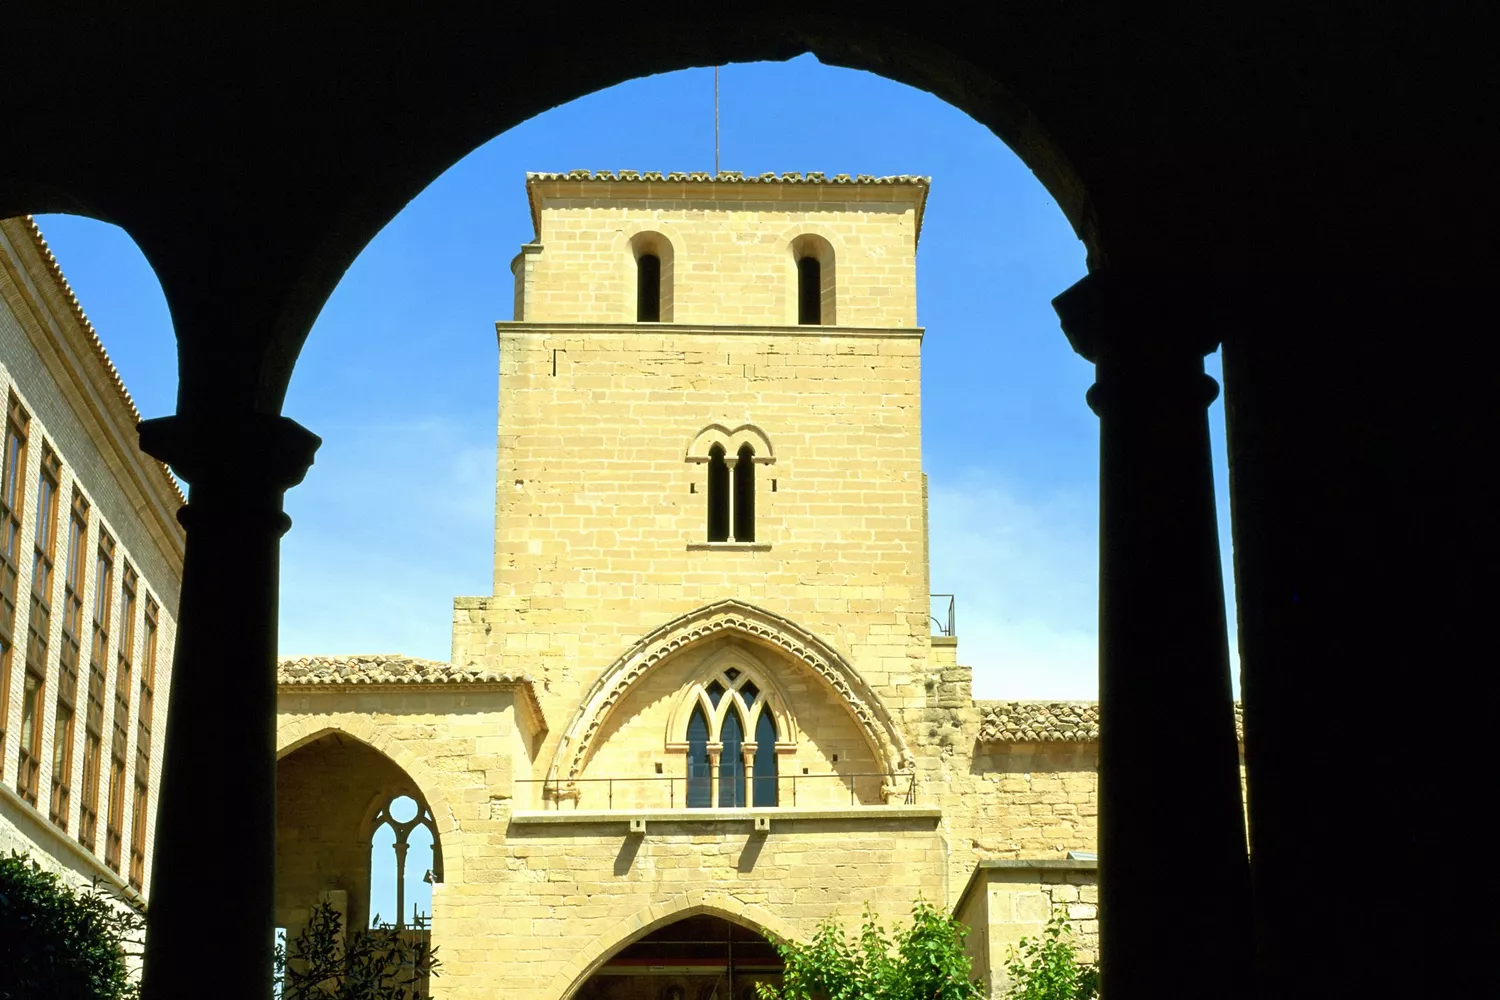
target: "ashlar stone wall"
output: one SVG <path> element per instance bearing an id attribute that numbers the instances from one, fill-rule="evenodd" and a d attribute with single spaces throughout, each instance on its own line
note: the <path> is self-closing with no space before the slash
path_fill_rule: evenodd
<path id="1" fill-rule="evenodd" d="M 824 307 L 824 323 L 858 327 L 915 327 L 915 254 L 927 181 L 912 177 L 827 180 L 740 179 L 728 172 L 719 179 L 622 179 L 619 174 L 581 175 L 533 174 L 527 179 L 537 237 L 516 260 L 518 320 L 536 322 L 620 323 L 636 321 L 638 252 L 654 253 L 662 260 L 663 320 L 680 324 L 768 326 L 797 324 L 797 256 L 810 253 L 820 258 L 824 283 L 832 286 L 834 301 Z"/>

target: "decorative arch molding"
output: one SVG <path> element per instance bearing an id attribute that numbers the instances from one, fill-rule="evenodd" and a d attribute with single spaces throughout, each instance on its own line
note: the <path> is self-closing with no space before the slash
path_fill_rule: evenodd
<path id="1" fill-rule="evenodd" d="M 751 447 L 755 464 L 774 464 L 776 460 L 774 450 L 769 439 L 759 427 L 750 423 L 743 423 L 731 429 L 727 424 L 715 422 L 708 425 L 698 432 L 689 445 L 683 460 L 690 463 L 707 463 L 710 459 L 709 450 L 716 444 L 723 447 L 727 456 L 736 456 L 741 446 L 748 443 Z"/>
<path id="2" fill-rule="evenodd" d="M 734 635 L 798 661 L 817 676 L 846 709 L 863 732 L 883 770 L 898 775 L 915 771 L 915 760 L 897 724 L 867 683 L 836 650 L 791 620 L 752 605 L 732 599 L 705 606 L 673 620 L 643 638 L 612 664 L 590 689 L 561 740 L 552 772 L 570 782 L 577 781 L 594 749 L 594 740 L 617 704 L 635 684 L 675 654 L 720 637 Z"/>
<path id="3" fill-rule="evenodd" d="M 750 929 L 774 942 L 796 940 L 796 934 L 789 923 L 766 908 L 743 902 L 723 891 L 694 889 L 667 897 L 619 921 L 583 947 L 553 978 L 542 996 L 570 1000 L 579 988 L 615 954 L 654 931 L 677 921 L 700 915 L 715 916 Z"/>
<path id="4" fill-rule="evenodd" d="M 352 713 L 342 713 L 336 717 L 323 716 L 280 719 L 278 725 L 276 754 L 278 762 L 308 744 L 329 734 L 336 734 L 356 740 L 388 758 L 402 770 L 410 781 L 419 804 L 426 803 L 437 829 L 438 842 L 444 844 L 449 835 L 461 829 L 438 776 L 398 740 L 393 740 L 368 716 Z M 461 881 L 462 857 L 458 850 L 445 850 L 441 863 L 443 880 L 450 883 Z M 383 789 L 372 796 L 362 819 L 361 832 L 366 836 L 388 790 Z"/>

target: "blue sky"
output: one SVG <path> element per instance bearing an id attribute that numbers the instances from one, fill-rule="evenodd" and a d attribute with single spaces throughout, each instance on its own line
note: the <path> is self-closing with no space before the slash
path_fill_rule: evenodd
<path id="1" fill-rule="evenodd" d="M 930 481 L 931 586 L 956 595 L 960 661 L 973 667 L 978 698 L 1096 697 L 1098 424 L 1083 401 L 1093 368 L 1070 351 L 1049 300 L 1085 274 L 1084 251 L 1055 203 L 1015 155 L 984 127 L 933 96 L 870 74 L 828 67 L 807 56 L 785 63 L 731 65 L 720 71 L 721 166 L 730 170 L 929 175 L 933 180 L 918 256 L 918 320 L 928 330 L 923 349 L 924 460 Z M 713 70 L 697 69 L 632 81 L 552 110 L 483 145 L 440 177 L 385 228 L 353 265 L 317 320 L 296 370 L 284 411 L 324 438 L 315 466 L 286 502 L 295 525 L 283 542 L 282 653 L 389 652 L 448 659 L 452 597 L 489 593 L 497 401 L 495 321 L 511 318 L 510 259 L 532 234 L 523 186 L 525 171 L 570 169 L 711 170 L 713 166 Z M 146 417 L 171 413 L 175 404 L 175 351 L 161 289 L 134 244 L 120 230 L 89 220 L 46 215 L 38 220 Z M 1231 587 L 1222 402 L 1210 411 L 1227 585 Z"/>

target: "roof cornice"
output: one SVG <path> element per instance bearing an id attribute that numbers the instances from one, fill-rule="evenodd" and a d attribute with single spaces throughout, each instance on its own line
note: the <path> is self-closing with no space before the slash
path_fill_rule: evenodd
<path id="1" fill-rule="evenodd" d="M 546 734 L 547 727 L 532 677 L 525 674 L 506 674 L 459 667 L 450 663 L 392 654 L 352 654 L 354 655 L 280 657 L 277 664 L 277 686 L 282 689 L 400 688 L 421 685 L 448 686 L 462 685 L 491 687 L 520 693 L 523 712 L 529 716 L 528 722 L 537 733 Z"/>
<path id="2" fill-rule="evenodd" d="M 978 739 L 981 743 L 1094 742 L 1098 740 L 1100 715 L 1099 703 L 1090 701 L 979 701 L 974 704 L 981 714 Z M 1236 737 L 1243 742 L 1243 716 L 1241 703 L 1234 702 Z"/>
<path id="3" fill-rule="evenodd" d="M 648 188 L 642 195 L 650 195 L 649 185 L 683 185 L 719 187 L 796 185 L 824 188 L 841 188 L 909 187 L 915 189 L 915 239 L 919 241 L 925 204 L 931 183 L 931 177 L 918 175 L 891 175 L 885 176 L 837 174 L 830 177 L 825 172 L 769 172 L 747 175 L 740 171 L 698 172 L 670 172 L 625 170 L 613 171 L 572 170 L 565 172 L 527 172 L 526 183 L 534 230 L 539 240 L 540 236 L 540 204 L 537 187 L 547 183 L 572 183 L 592 185 L 637 184 Z"/>

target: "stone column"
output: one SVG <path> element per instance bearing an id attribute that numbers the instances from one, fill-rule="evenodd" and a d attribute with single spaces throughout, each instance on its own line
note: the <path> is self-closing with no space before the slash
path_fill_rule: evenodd
<path id="1" fill-rule="evenodd" d="M 752 742 L 742 744 L 742 750 L 743 772 L 745 776 L 746 794 L 745 807 L 754 807 L 755 803 L 754 768 L 754 759 L 757 749 L 757 744 Z"/>
<path id="2" fill-rule="evenodd" d="M 186 529 L 186 548 L 165 736 L 142 991 L 146 1000 L 185 1000 L 211 992 L 215 997 L 262 1000 L 271 994 L 275 865 L 275 721 L 279 540 L 291 523 L 282 511 L 283 493 L 303 477 L 321 440 L 288 418 L 254 415 L 233 417 L 175 416 L 145 421 L 139 427 L 143 450 L 166 461 L 190 485 L 188 505 L 177 516 Z"/>
<path id="3" fill-rule="evenodd" d="M 711 744 L 707 750 L 710 766 L 710 809 L 719 807 L 720 779 L 720 765 L 722 750 L 722 744 Z"/>
<path id="4" fill-rule="evenodd" d="M 1235 734 L 1207 415 L 1218 386 L 1203 371 L 1203 357 L 1216 347 L 1213 319 L 1185 287 L 1094 273 L 1056 298 L 1054 305 L 1074 350 L 1096 365 L 1096 382 L 1086 395 L 1101 427 L 1099 623 L 1100 732 L 1099 827 L 1102 990 L 1114 998 L 1253 996 L 1249 870 Z"/>

